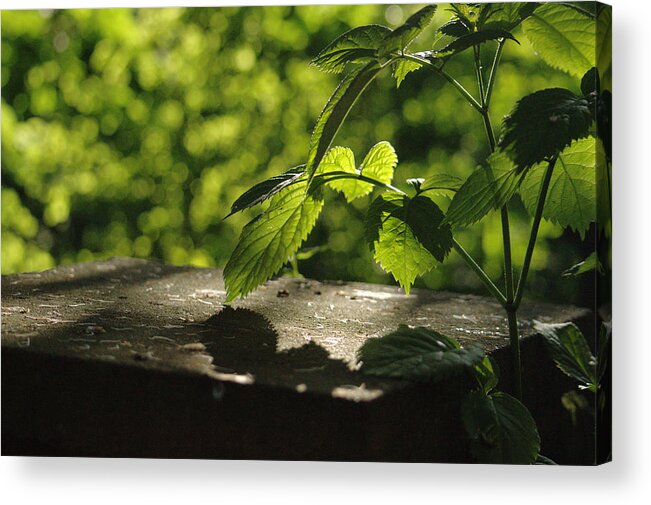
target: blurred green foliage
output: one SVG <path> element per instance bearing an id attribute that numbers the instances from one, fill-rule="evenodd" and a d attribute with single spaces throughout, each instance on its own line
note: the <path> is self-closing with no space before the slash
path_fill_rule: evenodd
<path id="1" fill-rule="evenodd" d="M 122 9 L 39 11 L 6 11 L 2 13 L 2 273 L 45 269 L 56 264 L 86 261 L 118 255 L 160 259 L 168 263 L 223 267 L 243 226 L 257 211 L 249 211 L 223 220 L 232 202 L 251 185 L 305 161 L 311 128 L 338 79 L 307 64 L 328 42 L 351 27 L 374 22 L 394 27 L 417 9 L 417 5 L 293 6 L 289 7 Z M 430 72 L 411 73 L 397 91 L 389 72 L 379 78 L 358 103 L 334 143 L 352 148 L 359 158 L 379 140 L 390 140 L 399 154 L 396 180 L 446 171 L 466 177 L 489 151 L 480 118 L 447 83 Z M 363 239 L 363 220 L 369 196 L 348 207 L 340 196 L 333 195 L 307 246 L 325 245 L 326 249 L 300 263 L 302 274 L 317 278 L 390 282 L 390 277 L 377 268 Z M 578 82 L 539 60 L 518 29 L 514 33 L 522 45 L 507 43 L 492 103 L 493 119 L 496 125 L 521 96 L 540 89 L 559 86 L 578 91 Z M 555 300 L 580 301 L 586 294 L 577 281 L 557 276 L 591 250 L 575 236 L 544 222 L 534 260 L 531 293 L 540 298 L 552 294 Z M 499 215 L 493 215 L 457 237 L 495 278 L 502 272 Z M 423 278 L 420 285 L 466 291 L 481 290 L 471 272 L 452 254 L 446 265 Z M 528 236 L 529 219 L 516 201 L 512 219 L 514 256 L 522 260 Z M 469 51 L 448 63 L 447 70 L 473 91 L 475 80 Z M 430 49 L 435 38 L 434 29 L 451 17 L 445 8 L 439 8 L 431 28 L 414 44 L 414 48 Z M 495 43 L 488 43 L 483 60 L 488 68 Z"/>

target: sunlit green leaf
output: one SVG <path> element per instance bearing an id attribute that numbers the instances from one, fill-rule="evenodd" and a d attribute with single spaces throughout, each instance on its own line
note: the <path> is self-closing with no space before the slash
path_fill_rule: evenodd
<path id="1" fill-rule="evenodd" d="M 537 460 L 540 449 L 540 439 L 535 422 L 527 408 L 518 400 L 503 392 L 496 392 L 490 395 L 479 391 L 469 393 L 462 402 L 461 413 L 464 426 L 471 440 L 471 451 L 480 463 L 519 464 L 530 464 Z"/>
<path id="2" fill-rule="evenodd" d="M 492 8 L 489 16 L 482 26 L 481 29 L 499 29 L 511 31 L 532 13 L 539 4 L 532 2 L 511 2 L 507 3 L 498 3 L 492 4 Z"/>
<path id="3" fill-rule="evenodd" d="M 543 217 L 563 227 L 570 227 L 583 235 L 596 218 L 596 155 L 599 145 L 592 136 L 575 142 L 560 154 L 556 163 L 550 182 L 543 211 Z M 520 186 L 520 194 L 525 207 L 531 215 L 535 214 L 541 185 L 547 168 L 547 164 L 539 164 L 530 169 Z"/>
<path id="4" fill-rule="evenodd" d="M 338 73 L 342 71 L 348 63 L 358 63 L 365 62 L 377 58 L 377 49 L 386 36 L 392 32 L 389 28 L 379 25 L 367 25 L 355 28 L 337 37 L 334 41 L 321 51 L 317 57 L 312 60 L 311 64 L 326 72 Z"/>
<path id="5" fill-rule="evenodd" d="M 356 169 L 354 154 L 350 149 L 339 147 L 332 148 L 322 160 L 319 171 L 324 172 L 326 182 L 329 176 L 334 175 L 339 176 L 339 172 L 349 173 L 353 175 L 361 174 L 384 184 L 391 184 L 393 173 L 398 161 L 395 151 L 389 142 L 382 141 L 370 149 L 360 167 Z M 373 184 L 354 178 L 332 180 L 326 184 L 330 187 L 343 193 L 349 202 L 369 194 L 373 189 Z"/>
<path id="6" fill-rule="evenodd" d="M 510 115 L 506 116 L 504 122 L 504 133 L 499 143 L 502 149 L 507 151 L 520 170 L 552 157 L 562 150 L 574 140 L 587 136 L 594 119 L 594 109 L 587 98 L 577 96 L 567 89 L 553 88 L 536 92 L 521 99 Z"/>
<path id="7" fill-rule="evenodd" d="M 542 335 L 553 359 L 560 370 L 590 389 L 595 390 L 597 382 L 596 373 L 596 359 L 592 354 L 584 336 L 574 323 L 547 324 L 536 321 L 533 326 L 535 330 Z"/>
<path id="8" fill-rule="evenodd" d="M 481 383 L 482 390 L 485 394 L 489 394 L 497 385 L 499 381 L 499 370 L 496 363 L 489 357 L 485 356 L 481 362 L 477 363 L 474 367 L 474 372 L 477 379 Z"/>
<path id="9" fill-rule="evenodd" d="M 601 82 L 601 89 L 611 91 L 612 87 L 612 9 L 609 5 L 597 4 L 598 10 L 596 30 L 596 66 L 598 70 Z"/>
<path id="10" fill-rule="evenodd" d="M 300 165 L 290 169 L 282 174 L 274 176 L 254 186 L 241 195 L 232 205 L 231 210 L 228 216 L 240 211 L 254 206 L 261 203 L 297 180 L 304 172 L 305 165 Z"/>
<path id="11" fill-rule="evenodd" d="M 408 294 L 416 277 L 422 275 L 444 260 L 452 246 L 452 235 L 449 225 L 443 223 L 444 215 L 432 200 L 424 196 L 417 196 L 413 198 L 396 193 L 386 193 L 379 196 L 370 206 L 367 221 L 367 238 L 375 250 L 374 259 L 387 271 L 391 273 Z"/>
<path id="12" fill-rule="evenodd" d="M 595 65 L 595 20 L 584 15 L 571 7 L 552 3 L 545 3 L 523 22 L 524 31 L 534 49 L 547 64 L 580 78 L 589 69 Z"/>
<path id="13" fill-rule="evenodd" d="M 385 56 L 396 51 L 402 51 L 408 47 L 411 43 L 429 24 L 432 20 L 437 8 L 437 5 L 427 5 L 409 17 L 404 24 L 397 28 L 390 34 L 385 39 L 381 45 L 379 50 L 380 56 Z"/>
<path id="14" fill-rule="evenodd" d="M 447 211 L 446 221 L 455 226 L 467 226 L 480 220 L 492 210 L 498 209 L 507 203 L 516 192 L 521 176 L 509 158 L 505 154 L 497 152 L 491 155 L 488 159 L 486 165 L 479 166 L 466 180 L 456 193 Z"/>
<path id="15" fill-rule="evenodd" d="M 300 182 L 283 190 L 272 198 L 269 209 L 246 225 L 241 234 L 239 241 L 224 270 L 224 279 L 227 292 L 227 301 L 231 301 L 239 296 L 243 297 L 276 274 L 291 255 L 295 254 L 312 229 L 323 206 L 322 199 L 314 195 L 306 195 L 306 182 Z"/>
<path id="16" fill-rule="evenodd" d="M 377 62 L 372 62 L 364 66 L 355 69 L 344 78 L 330 98 L 319 117 L 311 137 L 306 168 L 309 183 L 338 130 L 358 98 L 371 81 L 375 78 L 381 69 Z"/>
<path id="17" fill-rule="evenodd" d="M 435 382 L 447 377 L 462 373 L 467 369 L 481 362 L 485 352 L 480 347 L 473 345 L 463 348 L 454 340 L 431 329 L 422 327 L 412 328 L 401 324 L 396 331 L 384 336 L 367 340 L 358 353 L 358 360 L 362 362 L 361 371 L 366 374 L 424 382 Z"/>
<path id="18" fill-rule="evenodd" d="M 427 192 L 430 194 L 445 196 L 450 197 L 463 185 L 464 181 L 462 178 L 455 175 L 444 173 L 436 173 L 424 180 L 421 184 L 419 190 L 422 192 Z"/>
<path id="19" fill-rule="evenodd" d="M 422 65 L 420 63 L 405 59 L 399 59 L 395 64 L 394 70 L 393 74 L 396 80 L 396 87 L 400 87 L 401 83 L 409 73 L 420 69 Z"/>

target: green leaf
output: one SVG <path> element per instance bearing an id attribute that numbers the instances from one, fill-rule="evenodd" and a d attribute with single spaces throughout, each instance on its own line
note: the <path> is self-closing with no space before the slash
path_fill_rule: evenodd
<path id="1" fill-rule="evenodd" d="M 556 155 L 574 140 L 587 136 L 594 117 L 594 109 L 586 98 L 577 96 L 567 89 L 553 88 L 536 92 L 521 99 L 510 115 L 504 118 L 504 133 L 499 143 L 501 148 L 507 151 L 520 170 Z"/>
<path id="2" fill-rule="evenodd" d="M 489 357 L 485 356 L 482 361 L 475 365 L 474 369 L 475 375 L 480 384 L 481 384 L 482 390 L 485 394 L 489 394 L 497 385 L 499 381 L 499 370 L 496 363 Z"/>
<path id="3" fill-rule="evenodd" d="M 457 18 L 453 18 L 438 29 L 439 32 L 445 35 L 457 38 L 470 33 L 467 27 L 461 20 Z"/>
<path id="4" fill-rule="evenodd" d="M 612 330 L 612 326 L 611 322 L 602 322 L 597 343 L 598 374 L 597 375 L 599 381 L 601 381 L 608 367 L 609 355 L 609 342 L 611 338 Z"/>
<path id="5" fill-rule="evenodd" d="M 535 2 L 512 2 L 508 3 L 503 3 L 493 4 L 492 11 L 486 21 L 482 26 L 482 29 L 501 29 L 511 31 L 530 15 L 537 6 Z"/>
<path id="6" fill-rule="evenodd" d="M 396 331 L 384 336 L 367 340 L 358 352 L 358 360 L 362 363 L 361 372 L 365 374 L 424 382 L 434 382 L 461 373 L 482 361 L 485 352 L 480 347 L 473 345 L 463 348 L 454 340 L 433 330 L 422 327 L 412 328 L 401 324 Z"/>
<path id="7" fill-rule="evenodd" d="M 276 274 L 291 255 L 295 254 L 312 229 L 323 206 L 321 197 L 306 195 L 306 182 L 301 182 L 286 188 L 272 198 L 269 209 L 246 225 L 241 234 L 239 241 L 224 270 L 224 279 L 227 292 L 227 303 L 239 296 L 243 297 Z"/>
<path id="8" fill-rule="evenodd" d="M 469 48 L 491 40 L 503 39 L 509 39 L 519 43 L 511 33 L 507 31 L 499 29 L 490 29 L 469 33 L 454 40 L 444 47 L 431 53 L 431 58 L 448 58 Z"/>
<path id="9" fill-rule="evenodd" d="M 592 93 L 600 93 L 600 81 L 598 73 L 596 67 L 591 67 L 581 79 L 581 90 L 584 96 L 590 95 Z"/>
<path id="10" fill-rule="evenodd" d="M 596 391 L 597 380 L 596 375 L 596 359 L 592 354 L 584 336 L 574 323 L 548 324 L 534 321 L 534 329 L 542 335 L 553 359 L 560 370 L 586 387 Z"/>
<path id="11" fill-rule="evenodd" d="M 420 63 L 405 59 L 399 59 L 395 64 L 393 74 L 396 80 L 396 87 L 399 88 L 406 75 L 421 68 L 422 66 Z"/>
<path id="12" fill-rule="evenodd" d="M 325 48 L 312 60 L 311 64 L 326 72 L 339 73 L 344 70 L 347 63 L 361 63 L 376 59 L 379 45 L 392 30 L 382 25 L 367 25 L 355 28 L 341 35 L 337 38 Z"/>
<path id="13" fill-rule="evenodd" d="M 571 267 L 563 272 L 562 275 L 566 277 L 569 276 L 575 277 L 595 270 L 599 273 L 603 273 L 603 267 L 597 256 L 596 252 L 592 252 L 587 258 Z"/>
<path id="14" fill-rule="evenodd" d="M 449 225 L 443 223 L 444 215 L 436 204 L 430 199 L 424 196 L 416 196 L 412 198 L 396 193 L 386 193 L 379 196 L 370 206 L 367 221 L 367 239 L 375 247 L 374 259 L 387 271 L 391 273 L 408 294 L 416 277 L 422 275 L 430 270 L 439 262 L 443 262 L 452 246 L 452 234 Z"/>
<path id="15" fill-rule="evenodd" d="M 591 223 L 596 220 L 596 156 L 597 144 L 593 136 L 575 142 L 560 154 L 557 161 L 551 178 L 543 211 L 543 217 L 548 220 L 563 227 L 569 227 L 584 235 Z M 525 207 L 530 214 L 534 215 L 536 209 L 541 186 L 546 169 L 546 164 L 538 164 L 530 169 L 520 186 L 520 194 Z"/>
<path id="16" fill-rule="evenodd" d="M 540 439 L 535 422 L 527 408 L 515 398 L 503 392 L 496 392 L 488 396 L 482 392 L 476 391 L 468 394 L 462 402 L 461 413 L 464 426 L 471 440 L 471 451 L 480 463 L 519 464 L 530 464 L 537 460 L 540 449 Z"/>
<path id="17" fill-rule="evenodd" d="M 598 10 L 596 32 L 596 66 L 599 73 L 601 84 L 601 89 L 611 91 L 612 85 L 612 8 L 608 5 L 598 4 Z"/>
<path id="18" fill-rule="evenodd" d="M 305 165 L 300 165 L 290 169 L 282 174 L 274 176 L 254 186 L 241 195 L 233 204 L 230 212 L 226 217 L 233 215 L 235 213 L 254 206 L 261 203 L 291 184 L 297 180 L 304 172 Z"/>
<path id="19" fill-rule="evenodd" d="M 547 3 L 538 8 L 523 23 L 523 29 L 534 49 L 547 64 L 580 78 L 586 71 L 595 65 L 595 20 L 588 17 L 570 7 L 552 3 Z"/>
<path id="20" fill-rule="evenodd" d="M 487 166 L 479 166 L 466 180 L 456 193 L 447 211 L 446 220 L 453 226 L 467 226 L 480 220 L 492 210 L 498 209 L 507 203 L 517 190 L 521 176 L 508 157 L 502 153 L 498 152 L 489 156 Z"/>
<path id="21" fill-rule="evenodd" d="M 355 160 L 353 152 L 349 149 L 341 147 L 335 147 L 328 152 L 321 163 L 319 170 L 324 173 L 326 182 L 329 175 L 338 175 L 340 171 L 354 175 L 360 174 L 385 184 L 391 184 L 393 173 L 398 161 L 397 154 L 389 142 L 383 140 L 370 149 L 359 169 L 355 168 Z M 348 202 L 369 194 L 373 189 L 373 184 L 354 178 L 332 180 L 326 183 L 332 188 L 343 193 Z"/>
<path id="22" fill-rule="evenodd" d="M 419 189 L 420 192 L 429 192 L 432 194 L 443 196 L 450 196 L 457 192 L 464 182 L 462 178 L 455 175 L 444 173 L 437 173 L 429 177 L 422 182 Z"/>
<path id="23" fill-rule="evenodd" d="M 379 49 L 379 56 L 384 57 L 393 52 L 397 52 L 404 51 L 432 20 L 437 8 L 437 5 L 427 5 L 409 17 L 404 24 L 397 28 L 385 38 Z"/>
<path id="24" fill-rule="evenodd" d="M 539 454 L 534 464 L 537 465 L 559 465 L 551 459 L 540 454 Z"/>
<path id="25" fill-rule="evenodd" d="M 306 170 L 309 186 L 321 161 L 341 125 L 358 98 L 364 90 L 377 75 L 381 69 L 380 65 L 376 62 L 370 62 L 365 66 L 355 69 L 343 79 L 330 98 L 319 117 L 311 137 Z"/>

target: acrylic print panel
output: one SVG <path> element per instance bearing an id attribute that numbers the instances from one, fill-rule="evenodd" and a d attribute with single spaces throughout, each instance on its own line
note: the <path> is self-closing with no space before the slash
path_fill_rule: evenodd
<path id="1" fill-rule="evenodd" d="M 592 465 L 610 461 L 611 109 L 611 7 L 597 2 L 519 3 L 482 4 L 362 5 L 4 11 L 2 17 L 2 452 L 7 455 Z"/>

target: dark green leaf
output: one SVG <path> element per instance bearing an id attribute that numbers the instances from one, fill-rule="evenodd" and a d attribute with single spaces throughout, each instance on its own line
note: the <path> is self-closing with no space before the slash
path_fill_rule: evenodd
<path id="1" fill-rule="evenodd" d="M 583 385 L 592 389 L 596 390 L 596 359 L 592 354 L 584 336 L 574 323 L 546 324 L 534 321 L 534 329 L 542 335 L 553 359 L 558 367 L 567 375 L 578 381 Z"/>
<path id="2" fill-rule="evenodd" d="M 558 465 L 558 464 L 549 458 L 539 454 L 535 462 L 535 465 Z"/>
<path id="3" fill-rule="evenodd" d="M 431 55 L 432 58 L 448 58 L 469 48 L 491 40 L 503 39 L 511 39 L 519 44 L 519 43 L 512 34 L 507 31 L 498 29 L 493 29 L 489 30 L 485 30 L 469 33 L 456 39 L 441 49 L 433 51 Z"/>
<path id="4" fill-rule="evenodd" d="M 610 355 L 610 348 L 609 344 L 611 339 L 612 330 L 612 326 L 611 322 L 602 322 L 599 333 L 597 344 L 598 375 L 598 380 L 601 381 L 607 369 Z"/>
<path id="5" fill-rule="evenodd" d="M 519 169 L 524 169 L 556 155 L 574 140 L 587 136 L 594 118 L 593 109 L 585 97 L 578 97 L 568 90 L 560 88 L 553 88 L 536 92 L 525 97 L 519 101 L 511 114 L 504 118 L 504 133 L 500 141 L 500 146 L 509 153 Z"/>
<path id="6" fill-rule="evenodd" d="M 540 447 L 540 439 L 535 422 L 527 408 L 519 401 L 506 393 L 498 392 L 489 395 L 476 391 L 468 394 L 462 403 L 461 412 L 463 422 L 466 430 L 471 440 L 471 451 L 480 463 L 518 464 L 531 464 L 538 458 Z"/>
<path id="7" fill-rule="evenodd" d="M 589 69 L 595 65 L 595 20 L 582 14 L 573 8 L 555 3 L 545 3 L 523 22 L 523 28 L 534 49 L 546 63 L 553 67 L 563 70 L 577 77 L 581 77 Z"/>
<path id="8" fill-rule="evenodd" d="M 254 206 L 266 200 L 298 179 L 304 172 L 305 165 L 300 165 L 290 169 L 284 173 L 273 177 L 255 185 L 240 196 L 233 204 L 230 212 L 226 217 L 243 210 Z"/>
<path id="9" fill-rule="evenodd" d="M 340 73 L 344 69 L 347 63 L 358 63 L 365 62 L 377 58 L 377 49 L 386 36 L 392 32 L 389 28 L 379 25 L 368 25 L 355 28 L 341 35 L 319 53 L 317 57 L 312 60 L 311 64 L 326 72 Z"/>
<path id="10" fill-rule="evenodd" d="M 487 160 L 488 164 L 477 168 L 457 191 L 447 211 L 446 221 L 455 226 L 464 226 L 477 222 L 492 210 L 498 209 L 507 203 L 515 193 L 521 178 L 518 170 L 514 168 L 512 162 L 502 153 L 494 153 Z"/>
<path id="11" fill-rule="evenodd" d="M 438 31 L 443 34 L 449 36 L 457 38 L 470 33 L 467 27 L 460 19 L 454 18 L 449 21 L 440 27 L 439 27 Z"/>
<path id="12" fill-rule="evenodd" d="M 405 50 L 411 43 L 423 30 L 431 22 L 437 7 L 436 5 L 428 5 L 416 12 L 407 19 L 404 24 L 397 28 L 385 38 L 379 49 L 380 56 L 384 57 L 393 52 L 399 52 Z"/>
<path id="13" fill-rule="evenodd" d="M 302 181 L 286 188 L 273 197 L 267 211 L 251 221 L 244 227 L 237 245 L 224 270 L 224 280 L 227 292 L 227 303 L 239 296 L 243 297 L 276 274 L 291 255 L 295 254 L 312 229 L 323 206 L 322 198 L 306 194 L 306 183 Z"/>
<path id="14" fill-rule="evenodd" d="M 591 67 L 582 78 L 581 83 L 581 90 L 584 96 L 587 96 L 593 93 L 599 94 L 600 88 L 599 76 L 596 67 Z"/>
<path id="15" fill-rule="evenodd" d="M 374 247 L 374 259 L 387 271 L 391 273 L 408 294 L 416 277 L 424 274 L 444 260 L 452 246 L 452 235 L 449 225 L 443 223 L 444 215 L 436 204 L 430 199 L 424 196 L 416 196 L 412 198 L 396 193 L 386 193 L 379 196 L 370 206 L 367 221 L 367 238 Z"/>
<path id="16" fill-rule="evenodd" d="M 311 138 L 306 171 L 309 185 L 322 159 L 341 125 L 358 98 L 371 81 L 375 78 L 381 69 L 380 65 L 376 62 L 372 62 L 354 70 L 345 77 L 331 96 L 318 119 Z"/>
<path id="17" fill-rule="evenodd" d="M 401 324 L 397 331 L 382 337 L 367 340 L 358 353 L 358 359 L 362 362 L 361 371 L 366 374 L 424 382 L 435 382 L 447 377 L 461 373 L 468 368 L 472 367 L 482 360 L 484 353 L 481 348 L 473 345 L 462 349 L 456 341 L 433 330 L 421 327 L 413 328 Z"/>
<path id="18" fill-rule="evenodd" d="M 564 150 L 558 157 L 550 182 L 543 211 L 543 217 L 548 220 L 563 227 L 570 227 L 583 235 L 588 229 L 591 223 L 596 221 L 596 183 L 595 170 L 598 144 L 592 136 L 575 142 Z M 520 187 L 520 194 L 525 207 L 531 215 L 535 214 L 541 185 L 546 171 L 546 164 L 538 164 L 529 170 Z"/>
<path id="19" fill-rule="evenodd" d="M 406 75 L 421 68 L 422 65 L 420 63 L 405 59 L 399 59 L 395 64 L 394 70 L 393 74 L 396 80 L 396 87 L 400 87 L 400 86 Z"/>

